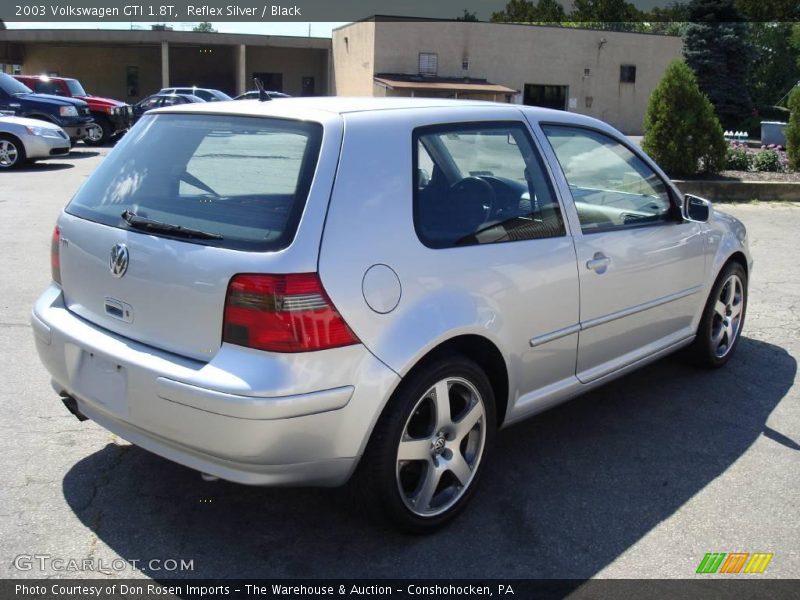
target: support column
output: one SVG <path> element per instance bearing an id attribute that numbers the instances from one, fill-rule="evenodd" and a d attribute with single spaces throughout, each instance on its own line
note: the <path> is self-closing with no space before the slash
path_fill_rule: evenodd
<path id="1" fill-rule="evenodd" d="M 170 87 L 169 60 L 169 45 L 167 41 L 161 41 L 161 72 L 162 88 Z"/>
<path id="2" fill-rule="evenodd" d="M 325 74 L 326 78 L 324 90 L 326 95 L 331 96 L 335 95 L 334 82 L 333 80 L 334 74 L 332 56 L 332 49 L 329 48 L 325 50 Z"/>
<path id="3" fill-rule="evenodd" d="M 236 50 L 235 55 L 236 90 L 236 95 L 240 95 L 247 91 L 246 60 L 246 45 L 240 44 Z"/>

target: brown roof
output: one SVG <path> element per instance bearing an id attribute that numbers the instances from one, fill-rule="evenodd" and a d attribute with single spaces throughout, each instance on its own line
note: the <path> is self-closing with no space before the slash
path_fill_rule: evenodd
<path id="1" fill-rule="evenodd" d="M 517 90 L 502 85 L 485 82 L 478 83 L 474 82 L 446 81 L 407 81 L 382 77 L 375 77 L 374 81 L 391 89 L 444 90 L 462 92 L 478 92 L 512 94 L 517 93 Z"/>

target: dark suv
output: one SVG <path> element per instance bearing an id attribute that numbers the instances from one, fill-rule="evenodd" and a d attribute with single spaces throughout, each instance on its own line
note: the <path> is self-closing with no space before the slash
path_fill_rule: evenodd
<path id="1" fill-rule="evenodd" d="M 0 73 L 0 111 L 9 111 L 19 116 L 48 121 L 60 126 L 69 136 L 73 143 L 85 139 L 91 128 L 96 127 L 87 103 L 81 100 L 46 94 L 36 94 L 29 88 L 9 75 Z"/>

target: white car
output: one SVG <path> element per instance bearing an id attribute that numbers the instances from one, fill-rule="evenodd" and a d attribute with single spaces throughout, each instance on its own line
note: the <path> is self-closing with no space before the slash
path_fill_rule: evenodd
<path id="1" fill-rule="evenodd" d="M 682 196 L 656 164 L 615 129 L 597 120 L 568 112 L 501 104 L 433 99 L 301 98 L 285 102 L 202 103 L 150 111 L 117 145 L 59 216 L 52 243 L 52 284 L 34 306 L 32 321 L 38 352 L 67 408 L 148 450 L 213 477 L 254 485 L 341 485 L 355 474 L 365 499 L 406 531 L 429 532 L 453 518 L 471 499 L 497 431 L 682 348 L 699 364 L 718 368 L 732 357 L 744 322 L 751 262 L 744 225 L 698 197 Z"/>
<path id="2" fill-rule="evenodd" d="M 69 137 L 63 129 L 57 125 L 44 121 L 12 116 L 0 116 L 0 169 L 11 169 L 36 160 L 69 154 L 71 146 Z"/>

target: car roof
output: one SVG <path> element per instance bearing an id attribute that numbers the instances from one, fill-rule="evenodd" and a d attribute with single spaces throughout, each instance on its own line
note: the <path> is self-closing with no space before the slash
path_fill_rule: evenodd
<path id="1" fill-rule="evenodd" d="M 468 110 L 502 112 L 516 112 L 517 119 L 521 111 L 535 121 L 581 125 L 621 135 L 609 124 L 588 116 L 561 110 L 515 104 L 484 101 L 431 98 L 329 97 L 290 97 L 277 102 L 253 100 L 248 99 L 158 108 L 151 113 L 186 113 L 283 118 L 327 122 L 339 116 L 355 113 L 390 111 L 411 111 L 423 109 L 464 111 Z"/>
<path id="2" fill-rule="evenodd" d="M 252 100 L 216 102 L 208 102 L 202 105 L 189 107 L 181 106 L 161 108 L 153 112 L 189 112 L 254 116 L 282 116 L 288 118 L 311 118 L 315 115 L 341 115 L 349 113 L 394 110 L 409 110 L 443 108 L 449 108 L 461 110 L 475 108 L 490 108 L 510 111 L 523 109 L 537 118 L 547 120 L 548 117 L 562 122 L 565 114 L 580 119 L 581 115 L 560 110 L 477 100 L 453 100 L 445 98 L 388 98 L 325 96 L 287 98 L 275 103 L 267 101 Z"/>

